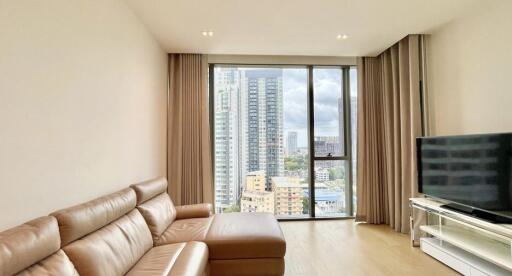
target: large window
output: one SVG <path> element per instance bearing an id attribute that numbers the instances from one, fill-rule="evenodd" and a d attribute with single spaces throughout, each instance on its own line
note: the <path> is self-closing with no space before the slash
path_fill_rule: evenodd
<path id="1" fill-rule="evenodd" d="M 336 66 L 323 67 L 309 66 L 258 66 L 210 65 L 211 113 L 213 120 L 215 199 L 216 212 L 270 212 L 281 218 L 336 217 L 352 216 L 353 202 L 352 174 L 354 169 L 351 132 L 355 125 L 352 119 L 355 107 L 356 94 L 352 92 L 352 76 L 355 72 L 355 68 Z"/>

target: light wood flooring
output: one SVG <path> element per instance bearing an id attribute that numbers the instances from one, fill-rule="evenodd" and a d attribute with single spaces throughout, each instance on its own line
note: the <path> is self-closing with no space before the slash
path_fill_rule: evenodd
<path id="1" fill-rule="evenodd" d="M 370 276 L 389 275 L 409 275 L 416 276 L 429 275 L 440 276 L 458 275 L 455 271 L 425 254 L 418 248 L 414 248 L 410 246 L 409 236 L 395 232 L 386 225 L 375 225 L 357 224 L 351 220 L 307 221 L 293 221 L 280 223 L 287 242 L 286 263 L 286 276 L 314 275 L 325 276 L 333 275 L 340 276 L 346 275 L 351 276 L 366 275 Z"/>

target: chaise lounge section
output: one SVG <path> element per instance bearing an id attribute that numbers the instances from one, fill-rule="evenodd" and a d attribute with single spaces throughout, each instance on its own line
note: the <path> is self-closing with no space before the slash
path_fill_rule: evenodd
<path id="1" fill-rule="evenodd" d="M 167 182 L 164 177 L 130 186 L 136 191 L 139 202 L 137 208 L 144 217 L 151 230 L 155 246 L 178 242 L 200 241 L 207 244 L 209 252 L 210 275 L 284 275 L 284 257 L 286 249 L 286 243 L 278 223 L 272 214 L 264 213 L 243 213 L 211 214 L 211 205 L 207 204 L 190 205 L 175 208 L 167 193 Z"/>
<path id="2" fill-rule="evenodd" d="M 212 214 L 210 204 L 200 204 L 175 207 L 167 193 L 167 182 L 164 177 L 147 181 L 85 203 L 61 210 L 0 233 L 0 275 L 156 275 L 283 275 L 286 244 L 276 219 L 270 214 Z"/>

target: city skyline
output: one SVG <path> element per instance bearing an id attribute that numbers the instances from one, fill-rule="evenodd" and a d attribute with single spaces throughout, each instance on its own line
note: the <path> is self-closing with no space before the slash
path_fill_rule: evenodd
<path id="1" fill-rule="evenodd" d="M 271 179 L 274 176 L 279 176 L 283 174 L 284 170 L 283 116 L 283 69 L 266 69 L 264 70 L 250 70 L 246 71 L 240 70 L 241 78 L 241 93 L 242 97 L 241 106 L 242 119 L 238 123 L 242 128 L 242 135 L 243 139 L 241 143 L 243 150 L 247 149 L 247 152 L 243 151 L 241 157 L 241 162 L 240 166 L 250 172 L 261 170 L 265 170 L 267 179 L 266 189 L 270 191 Z M 248 136 L 243 136 L 246 132 Z"/>
<path id="2" fill-rule="evenodd" d="M 297 147 L 301 148 L 308 147 L 307 114 L 307 69 L 286 69 L 283 73 L 283 94 L 288 108 L 284 110 L 284 132 L 294 131 L 298 133 Z M 316 97 L 325 99 L 316 107 L 327 111 L 324 116 L 316 116 L 315 121 L 316 125 L 329 126 L 322 129 L 322 132 L 317 132 L 315 136 L 332 136 L 339 135 L 338 127 L 335 125 L 338 120 L 338 114 L 337 107 L 332 104 L 338 102 L 339 97 L 332 93 L 333 90 L 339 90 L 342 84 L 341 79 L 337 78 L 334 80 L 336 76 L 342 75 L 328 70 L 316 71 L 316 72 L 324 74 L 321 80 L 317 78 L 316 82 L 319 83 L 314 87 Z M 357 96 L 357 74 L 351 73 L 349 77 L 351 85 L 349 93 L 352 103 Z"/>
<path id="3" fill-rule="evenodd" d="M 299 141 L 308 139 L 307 131 L 308 127 L 307 69 L 287 68 L 253 68 L 225 67 L 215 67 L 214 90 L 215 188 L 215 204 L 217 212 L 258 212 L 271 210 L 280 215 L 307 215 L 309 211 L 309 148 L 307 143 L 302 145 Z M 316 156 L 341 156 L 345 136 L 343 128 L 344 109 L 342 92 L 341 68 L 320 68 L 312 70 L 315 74 L 314 89 L 315 134 L 314 141 Z M 345 207 L 344 195 L 346 179 L 345 162 L 329 161 L 315 161 L 315 175 L 315 208 L 318 214 L 342 214 Z M 293 206 L 293 212 L 285 212 L 284 206 Z M 288 191 L 293 185 L 293 192 L 287 196 Z M 254 183 L 259 183 L 259 188 L 255 189 Z M 296 183 L 291 186 L 285 183 Z"/>
<path id="4" fill-rule="evenodd" d="M 279 69 L 243 70 L 231 67 L 216 68 L 215 89 L 215 128 L 214 137 L 216 145 L 215 162 L 215 197 L 217 209 L 221 210 L 237 203 L 240 199 L 242 191 L 246 185 L 245 175 L 250 172 L 264 170 L 266 174 L 266 189 L 270 190 L 272 176 L 284 175 L 283 111 L 283 91 L 282 78 L 283 70 Z"/>

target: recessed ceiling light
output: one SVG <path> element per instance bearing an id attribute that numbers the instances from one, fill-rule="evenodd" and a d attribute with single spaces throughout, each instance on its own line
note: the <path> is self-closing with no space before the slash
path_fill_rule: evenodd
<path id="1" fill-rule="evenodd" d="M 348 35 L 345 34 L 341 35 L 343 34 L 338 34 L 336 38 L 339 40 L 343 39 L 343 40 L 348 38 Z"/>
<path id="2" fill-rule="evenodd" d="M 207 36 L 211 37 L 215 34 L 214 33 L 213 31 L 202 31 L 201 34 L 206 37 Z"/>

